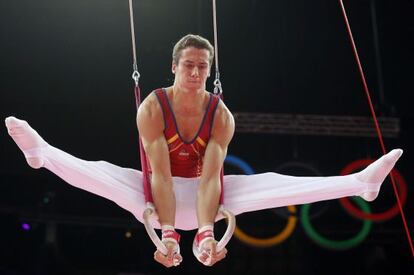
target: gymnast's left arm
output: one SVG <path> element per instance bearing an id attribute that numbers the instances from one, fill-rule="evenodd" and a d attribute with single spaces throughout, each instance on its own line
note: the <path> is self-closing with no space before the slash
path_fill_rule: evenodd
<path id="1" fill-rule="evenodd" d="M 207 145 L 203 161 L 202 173 L 200 178 L 200 182 L 197 194 L 197 216 L 199 228 L 199 232 L 204 228 L 213 228 L 214 223 L 218 210 L 221 192 L 220 173 L 227 151 L 228 146 L 234 134 L 235 125 L 233 116 L 221 100 L 220 101 L 215 114 L 211 131 L 211 135 Z M 226 250 L 221 253 L 216 253 L 216 242 L 205 243 L 209 247 L 210 255 L 213 260 L 212 264 L 225 257 Z"/>

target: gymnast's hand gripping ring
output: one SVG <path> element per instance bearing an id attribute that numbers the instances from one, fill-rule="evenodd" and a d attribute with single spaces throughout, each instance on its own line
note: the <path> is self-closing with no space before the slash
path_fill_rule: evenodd
<path id="1" fill-rule="evenodd" d="M 158 217 L 157 213 L 153 204 L 148 202 L 147 207 L 143 213 L 143 219 L 145 228 L 150 238 L 156 247 L 158 251 L 160 251 L 163 255 L 167 255 L 168 254 L 168 250 L 165 245 L 160 239 L 155 231 L 154 227 L 152 225 L 151 220 L 154 219 L 158 219 Z M 174 266 L 178 266 L 180 262 L 176 259 L 174 258 L 173 262 Z M 176 253 L 179 254 L 180 252 L 179 247 L 178 245 Z"/>
<path id="2" fill-rule="evenodd" d="M 219 242 L 217 243 L 216 250 L 218 252 L 222 251 L 230 240 L 234 232 L 236 224 L 235 217 L 233 213 L 226 209 L 221 205 L 218 211 L 218 215 L 222 215 L 223 217 L 227 219 L 227 228 L 223 236 Z M 197 246 L 195 239 L 192 247 L 193 253 L 197 259 L 200 253 L 200 249 Z M 207 266 L 211 265 L 212 261 L 211 257 L 209 257 L 203 264 Z"/>

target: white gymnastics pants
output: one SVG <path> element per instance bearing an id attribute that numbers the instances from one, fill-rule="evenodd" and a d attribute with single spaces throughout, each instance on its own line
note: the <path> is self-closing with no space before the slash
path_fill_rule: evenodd
<path id="1" fill-rule="evenodd" d="M 316 177 L 299 177 L 283 175 L 272 172 L 252 175 L 224 175 L 224 207 L 236 215 L 247 212 L 290 205 L 302 204 L 345 197 L 372 193 L 377 194 L 382 182 L 402 153 L 402 150 L 398 149 L 392 151 L 375 162 L 369 173 L 375 173 L 375 181 L 368 175 L 357 173 L 344 176 Z M 28 160 L 37 160 L 40 165 L 58 176 L 71 185 L 109 199 L 134 215 L 142 223 L 142 214 L 146 206 L 144 196 L 142 172 L 133 169 L 120 167 L 104 161 L 87 161 L 75 157 L 46 143 L 27 122 L 10 116 L 6 121 L 9 134 L 13 138 Z M 196 197 L 199 178 L 189 178 L 173 177 L 173 184 L 176 200 L 176 228 L 184 230 L 197 229 L 196 206 Z M 154 224 L 154 227 L 159 228 L 159 224 Z"/>

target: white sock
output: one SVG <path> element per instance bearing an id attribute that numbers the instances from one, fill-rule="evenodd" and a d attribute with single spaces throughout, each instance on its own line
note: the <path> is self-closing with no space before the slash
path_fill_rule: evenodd
<path id="1" fill-rule="evenodd" d="M 43 148 L 49 146 L 40 136 L 26 121 L 18 119 L 14 117 L 6 117 L 5 122 L 9 134 L 24 154 L 28 163 L 31 167 L 36 169 L 40 168 L 44 165 L 44 161 L 41 157 L 41 152 Z"/>
<path id="2" fill-rule="evenodd" d="M 360 196 L 367 201 L 373 201 L 377 197 L 382 183 L 390 172 L 394 166 L 397 160 L 402 156 L 403 150 L 399 149 L 394 149 L 371 164 L 366 168 L 356 174 L 357 179 L 368 184 L 367 192 L 364 193 Z"/>

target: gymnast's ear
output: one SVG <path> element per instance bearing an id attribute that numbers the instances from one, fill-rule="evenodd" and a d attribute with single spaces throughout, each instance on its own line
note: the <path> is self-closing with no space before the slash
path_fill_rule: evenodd
<path id="1" fill-rule="evenodd" d="M 173 62 L 172 65 L 171 70 L 173 74 L 175 74 L 177 65 Z"/>

